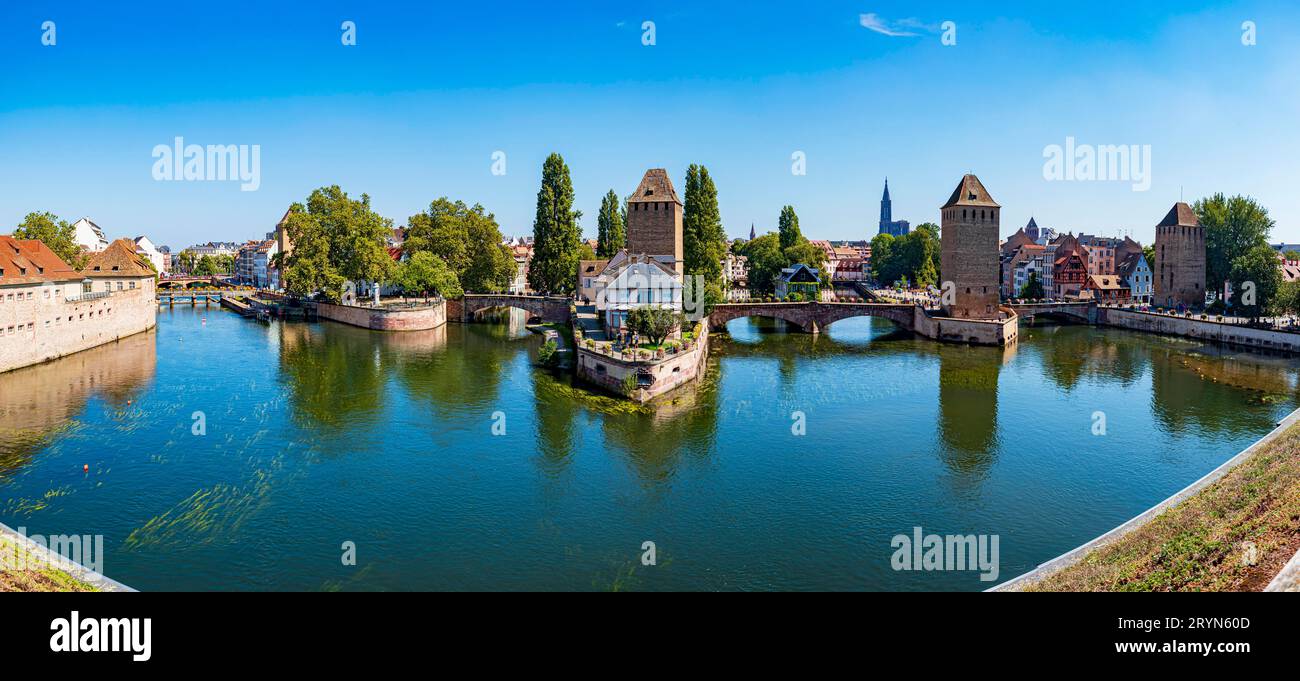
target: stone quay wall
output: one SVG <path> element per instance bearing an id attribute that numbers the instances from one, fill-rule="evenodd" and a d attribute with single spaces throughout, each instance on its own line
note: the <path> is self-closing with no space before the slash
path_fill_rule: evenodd
<path id="1" fill-rule="evenodd" d="M 930 315 L 918 305 L 915 309 L 914 331 L 918 334 L 939 341 L 965 343 L 980 345 L 1007 346 L 1018 343 L 1018 328 L 1019 320 L 1015 313 L 1007 308 L 1002 308 L 1008 318 L 1000 320 L 963 319 Z"/>
<path id="2" fill-rule="evenodd" d="M 6 287 L 0 290 L 5 300 L 0 306 L 0 373 L 73 354 L 154 328 L 156 324 L 157 305 L 151 279 L 137 289 L 100 293 L 84 298 L 64 287 L 56 296 L 50 286 Z"/>
<path id="3" fill-rule="evenodd" d="M 703 373 L 708 355 L 709 337 L 707 325 L 703 325 L 700 337 L 690 350 L 669 356 L 662 360 L 628 361 L 584 347 L 580 344 L 576 352 L 577 358 L 576 371 L 579 378 L 617 394 L 623 395 L 639 403 L 644 403 L 696 379 Z M 648 370 L 655 380 L 647 387 L 639 388 L 630 395 L 625 394 L 623 382 L 626 377 L 637 373 L 643 369 Z"/>
<path id="4" fill-rule="evenodd" d="M 443 326 L 447 320 L 446 301 L 439 301 L 431 304 L 408 307 L 372 307 L 323 303 L 318 304 L 318 317 L 364 328 L 380 331 L 423 331 Z"/>
<path id="5" fill-rule="evenodd" d="M 1097 323 L 1115 327 L 1224 343 L 1262 349 L 1296 353 L 1300 353 L 1300 334 L 1281 331 L 1249 328 L 1215 321 L 1211 318 L 1201 320 L 1198 313 L 1193 313 L 1192 317 L 1176 316 L 1118 308 L 1098 307 L 1097 312 Z"/>

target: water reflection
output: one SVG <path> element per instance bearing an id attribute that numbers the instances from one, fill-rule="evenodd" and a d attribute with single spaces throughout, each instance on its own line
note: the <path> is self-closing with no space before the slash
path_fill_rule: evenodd
<path id="1" fill-rule="evenodd" d="M 154 377 L 156 362 L 156 330 L 151 330 L 50 362 L 0 374 L 0 481 L 28 462 L 33 454 L 49 444 L 57 435 L 73 425 L 92 396 L 104 400 L 112 411 L 120 411 L 147 389 Z"/>
<path id="2" fill-rule="evenodd" d="M 995 461 L 998 448 L 998 382 L 1001 366 L 1014 355 L 1015 349 L 980 348 L 936 343 L 935 349 L 939 357 L 939 433 L 941 444 L 940 456 L 947 467 L 955 473 L 970 478 L 980 478 Z"/>

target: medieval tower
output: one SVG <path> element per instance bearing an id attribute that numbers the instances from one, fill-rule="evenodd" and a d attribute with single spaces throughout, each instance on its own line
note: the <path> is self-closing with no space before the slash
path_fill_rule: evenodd
<path id="1" fill-rule="evenodd" d="M 645 254 L 675 269 L 679 276 L 683 274 L 683 204 L 678 197 L 666 171 L 662 169 L 650 169 L 646 173 L 633 195 L 628 199 L 627 214 L 627 248 L 630 254 Z"/>
<path id="2" fill-rule="evenodd" d="M 999 207 L 975 175 L 967 173 L 941 209 L 941 288 L 945 295 L 943 308 L 946 315 L 956 318 L 994 319 L 998 316 L 999 292 Z M 954 296 L 948 299 L 949 284 Z"/>
<path id="3" fill-rule="evenodd" d="M 1153 266 L 1155 278 L 1154 287 L 1154 304 L 1173 307 L 1181 303 L 1185 307 L 1202 307 L 1205 301 L 1206 261 L 1205 231 L 1190 206 L 1179 201 L 1157 226 L 1154 244 L 1155 260 Z"/>

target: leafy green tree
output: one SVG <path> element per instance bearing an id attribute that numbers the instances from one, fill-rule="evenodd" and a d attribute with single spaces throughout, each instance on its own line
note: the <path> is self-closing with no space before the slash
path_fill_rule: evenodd
<path id="1" fill-rule="evenodd" d="M 341 299 L 346 278 L 340 274 L 331 259 L 330 240 L 320 216 L 310 214 L 303 210 L 294 210 L 287 221 L 285 228 L 294 244 L 294 249 L 284 260 L 282 279 L 285 289 L 291 294 L 305 297 L 320 292 L 330 301 L 336 302 Z M 201 271 L 215 269 L 215 264 L 208 256 L 204 256 L 197 267 Z M 295 208 L 302 208 L 302 204 L 295 204 Z"/>
<path id="2" fill-rule="evenodd" d="M 700 275 L 704 282 L 706 312 L 722 300 L 723 259 L 727 252 L 726 235 L 722 225 L 716 187 L 705 166 L 693 164 L 688 169 L 686 181 L 683 220 L 684 273 L 688 275 Z"/>
<path id="3" fill-rule="evenodd" d="M 458 298 L 464 295 L 456 274 L 443 259 L 427 251 L 422 251 L 413 254 L 396 268 L 396 282 L 409 294 L 427 294 L 433 291 L 446 298 Z"/>
<path id="4" fill-rule="evenodd" d="M 87 264 L 88 256 L 75 241 L 75 229 L 73 224 L 61 219 L 49 212 L 33 212 L 28 214 L 11 235 L 16 239 L 33 239 L 41 241 L 62 260 L 74 269 L 80 270 Z"/>
<path id="5" fill-rule="evenodd" d="M 1234 259 L 1229 275 L 1233 293 L 1233 302 L 1238 313 L 1253 318 L 1261 317 L 1269 307 L 1282 284 L 1282 275 L 1275 251 L 1266 243 L 1254 247 L 1246 253 Z"/>
<path id="6" fill-rule="evenodd" d="M 1020 297 L 1027 299 L 1040 299 L 1045 297 L 1044 287 L 1038 277 L 1037 272 L 1031 272 L 1028 280 L 1022 288 L 1020 292 Z"/>
<path id="7" fill-rule="evenodd" d="M 297 295 L 309 295 L 320 290 L 331 301 L 340 300 L 345 281 L 382 281 L 391 273 L 394 264 L 387 250 L 386 240 L 392 229 L 392 220 L 380 216 L 371 209 L 369 195 L 363 194 L 360 200 L 352 199 L 336 185 L 313 190 L 305 205 L 293 204 L 286 227 L 295 249 L 285 260 L 283 273 L 286 289 Z"/>
<path id="8" fill-rule="evenodd" d="M 1276 316 L 1300 314 L 1300 282 L 1294 281 L 1283 281 L 1269 304 L 1268 313 Z"/>
<path id="9" fill-rule="evenodd" d="M 581 237 L 578 223 L 581 213 L 573 209 L 574 193 L 568 168 L 560 154 L 552 153 L 546 160 L 543 167 L 541 186 L 537 195 L 536 212 L 534 224 L 534 254 L 528 273 L 529 284 L 532 290 L 571 294 L 576 287 L 576 275 Z"/>
<path id="10" fill-rule="evenodd" d="M 1212 196 L 1198 200 L 1192 207 L 1200 223 L 1205 229 L 1206 241 L 1207 289 L 1222 291 L 1222 283 L 1231 279 L 1236 260 L 1260 246 L 1267 246 L 1274 222 L 1268 215 L 1267 210 L 1250 197 L 1239 196 L 1227 197 L 1220 192 Z"/>
<path id="11" fill-rule="evenodd" d="M 177 257 L 178 263 L 182 272 L 187 273 L 194 273 L 198 260 L 197 256 L 193 251 L 186 249 L 181 252 Z"/>
<path id="12" fill-rule="evenodd" d="M 444 196 L 431 203 L 428 210 L 410 217 L 403 248 L 406 253 L 429 253 L 441 259 L 455 274 L 462 287 L 471 291 L 494 292 L 506 289 L 514 275 L 516 265 L 508 248 L 503 245 L 500 230 L 493 214 L 489 213 L 480 205 L 469 206 L 462 201 L 453 202 Z"/>
<path id="13" fill-rule="evenodd" d="M 662 344 L 667 337 L 682 325 L 683 316 L 679 313 L 672 310 L 653 306 L 642 306 L 634 308 L 628 312 L 627 321 L 628 326 L 642 337 L 647 339 L 653 344 L 657 345 Z"/>
<path id="14" fill-rule="evenodd" d="M 1289 261 L 1293 261 L 1300 260 L 1300 252 L 1293 249 L 1287 249 L 1284 254 L 1284 258 Z"/>
<path id="15" fill-rule="evenodd" d="M 798 218 L 792 206 L 787 205 L 782 208 L 779 218 L 778 228 L 780 248 L 785 249 L 798 244 L 803 237 L 800 230 Z"/>
<path id="16" fill-rule="evenodd" d="M 598 230 L 596 255 L 600 258 L 605 259 L 611 258 L 626 246 L 626 238 L 625 221 L 617 194 L 611 188 L 603 199 L 598 216 Z"/>
<path id="17" fill-rule="evenodd" d="M 776 233 L 768 232 L 745 243 L 741 254 L 747 257 L 749 271 L 748 280 L 752 290 L 762 293 L 771 293 L 774 289 L 776 279 L 782 268 L 786 266 L 785 255 L 780 247 L 779 237 Z"/>
<path id="18" fill-rule="evenodd" d="M 880 233 L 875 236 L 871 242 L 870 270 L 872 278 L 882 285 L 888 285 L 897 279 L 899 273 L 893 269 L 896 263 L 893 257 L 893 251 L 895 238 L 892 234 Z"/>
<path id="19" fill-rule="evenodd" d="M 558 361 L 558 346 L 555 340 L 551 339 L 547 339 L 539 349 L 538 354 L 539 363 L 543 366 L 550 367 L 554 366 Z"/>

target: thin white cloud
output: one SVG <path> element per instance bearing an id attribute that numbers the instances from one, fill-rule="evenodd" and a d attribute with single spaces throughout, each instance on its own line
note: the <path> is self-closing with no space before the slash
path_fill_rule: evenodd
<path id="1" fill-rule="evenodd" d="M 874 32 L 891 37 L 917 37 L 916 33 L 892 27 L 884 20 L 875 13 L 867 13 L 865 14 L 860 14 L 860 24 L 864 27 Z M 912 23 L 920 23 L 913 20 L 906 20 Z"/>

